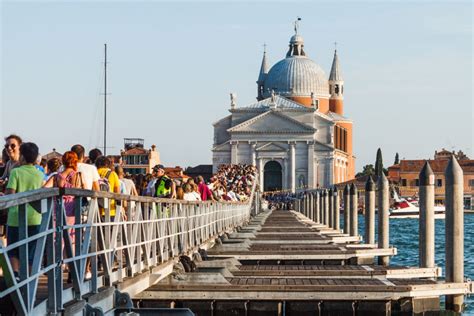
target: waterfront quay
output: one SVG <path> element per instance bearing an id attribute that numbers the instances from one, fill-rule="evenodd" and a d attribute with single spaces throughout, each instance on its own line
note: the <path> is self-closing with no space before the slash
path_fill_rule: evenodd
<path id="1" fill-rule="evenodd" d="M 364 236 L 359 236 L 356 201 L 359 193 L 355 185 L 341 192 L 337 187 L 311 190 L 298 194 L 289 209 L 263 209 L 257 180 L 253 184 L 251 196 L 247 202 L 193 202 L 72 189 L 43 189 L 0 197 L 0 209 L 19 206 L 19 227 L 20 241 L 7 246 L 0 244 L 0 263 L 2 268 L 1 309 L 4 314 L 35 315 L 129 315 L 133 313 L 148 315 L 312 315 L 409 315 L 441 312 L 441 298 L 445 296 L 445 309 L 460 313 L 464 308 L 464 296 L 473 292 L 473 283 L 464 276 L 463 215 L 461 169 L 453 158 L 446 170 L 446 270 L 441 272 L 434 259 L 434 185 L 428 163 L 420 174 L 420 188 L 419 265 L 411 267 L 390 265 L 390 258 L 405 250 L 389 246 L 388 182 L 383 174 L 375 184 L 369 177 L 364 193 L 366 214 Z M 37 206 L 43 214 L 40 233 L 32 236 L 26 235 L 26 203 Z M 64 206 L 54 207 L 56 198 L 64 195 L 76 196 L 75 223 L 67 226 L 64 216 Z M 19 279 L 13 276 L 9 252 L 17 248 L 20 259 Z M 116 217 L 108 215 L 108 200 L 116 200 Z M 31 243 L 37 244 L 31 266 L 28 247 Z M 87 213 L 83 213 L 83 197 L 90 198 Z M 104 207 L 105 216 L 100 216 L 99 199 Z M 71 241 L 70 228 L 74 228 L 75 243 Z M 63 272 L 67 265 L 71 280 Z M 91 278 L 85 276 L 90 266 Z M 343 204 L 343 215 L 338 211 Z M 126 211 L 121 208 L 128 203 Z"/>

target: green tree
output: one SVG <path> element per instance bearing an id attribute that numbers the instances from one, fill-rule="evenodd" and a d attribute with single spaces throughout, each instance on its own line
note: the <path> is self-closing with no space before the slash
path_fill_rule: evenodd
<path id="1" fill-rule="evenodd" d="M 375 170 L 373 165 L 371 164 L 369 164 L 364 166 L 362 171 L 356 174 L 356 179 L 357 177 L 368 176 L 373 176 L 375 174 Z"/>
<path id="2" fill-rule="evenodd" d="M 395 156 L 395 159 L 394 164 L 399 164 L 400 163 L 399 158 L 399 156 L 398 151 Z"/>
<path id="3" fill-rule="evenodd" d="M 377 177 L 380 176 L 383 171 L 383 162 L 382 153 L 380 148 L 378 148 L 376 157 L 375 168 L 375 174 Z"/>

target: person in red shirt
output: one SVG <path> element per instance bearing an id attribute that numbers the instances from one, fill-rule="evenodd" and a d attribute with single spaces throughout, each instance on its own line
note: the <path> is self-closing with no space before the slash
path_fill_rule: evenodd
<path id="1" fill-rule="evenodd" d="M 198 190 L 201 196 L 201 200 L 204 201 L 210 200 L 214 201 L 213 195 L 211 191 L 207 185 L 206 184 L 202 176 L 198 176 L 197 180 L 198 184 Z"/>

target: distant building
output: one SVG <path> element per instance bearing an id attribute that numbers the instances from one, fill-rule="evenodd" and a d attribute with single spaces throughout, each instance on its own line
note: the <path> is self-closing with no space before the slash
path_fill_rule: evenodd
<path id="1" fill-rule="evenodd" d="M 164 168 L 165 172 L 166 175 L 170 178 L 174 180 L 182 181 L 187 179 L 190 177 L 184 173 L 182 168 L 179 166 L 175 166 L 177 167 L 166 167 Z"/>
<path id="2" fill-rule="evenodd" d="M 205 181 L 209 181 L 213 174 L 213 166 L 211 165 L 206 165 L 202 164 L 204 165 L 200 165 L 193 167 L 189 167 L 183 172 L 187 175 L 193 178 L 195 178 L 198 176 L 202 176 Z"/>
<path id="3" fill-rule="evenodd" d="M 152 145 L 150 149 L 144 149 L 144 139 L 136 138 L 124 138 L 124 150 L 121 150 L 120 157 L 121 155 L 121 163 L 125 173 L 134 174 L 144 174 L 151 173 L 152 168 L 156 165 L 160 163 L 160 157 L 159 153 L 156 149 L 156 145 Z"/>
<path id="4" fill-rule="evenodd" d="M 464 205 L 466 209 L 470 209 L 474 208 L 473 198 L 474 190 L 474 160 L 469 159 L 460 151 L 457 153 L 448 151 L 443 149 L 439 152 L 435 151 L 434 160 L 428 160 L 432 169 L 435 174 L 435 200 L 436 204 L 444 204 L 445 190 L 445 181 L 444 172 L 451 156 L 460 157 L 459 162 L 464 174 Z M 388 177 L 398 183 L 399 192 L 401 196 L 417 196 L 419 189 L 419 174 L 424 165 L 427 160 L 401 160 L 399 164 L 388 167 Z"/>
<path id="5" fill-rule="evenodd" d="M 290 39 L 286 57 L 269 68 L 265 51 L 257 81 L 257 102 L 237 107 L 235 95 L 231 94 L 230 114 L 214 123 L 213 168 L 215 173 L 221 164 L 236 164 L 240 163 L 256 165 L 259 171 L 261 190 L 268 191 L 286 189 L 293 191 L 299 188 L 327 187 L 354 178 L 355 157 L 353 153 L 352 140 L 353 121 L 344 115 L 344 81 L 337 51 L 334 52 L 331 70 L 328 77 L 318 64 L 308 57 L 305 51 L 303 38 L 298 32 L 298 28 L 296 23 L 295 33 Z"/>
<path id="6" fill-rule="evenodd" d="M 42 155 L 42 159 L 45 159 L 47 161 L 53 158 L 57 158 L 62 159 L 62 154 L 58 152 L 57 152 L 55 148 L 53 148 L 52 152 L 50 152 L 46 154 Z"/>
<path id="7" fill-rule="evenodd" d="M 442 150 L 438 152 L 439 151 L 435 151 L 434 158 L 436 160 L 440 160 L 444 159 L 448 160 L 453 156 L 455 156 L 457 160 L 469 160 L 469 159 L 460 149 L 457 153 L 454 151 L 451 152 L 443 148 L 442 149 Z"/>

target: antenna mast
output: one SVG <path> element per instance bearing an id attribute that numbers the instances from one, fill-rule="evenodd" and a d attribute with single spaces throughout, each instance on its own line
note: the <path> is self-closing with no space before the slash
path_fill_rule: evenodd
<path id="1" fill-rule="evenodd" d="M 106 155 L 107 145 L 107 44 L 104 44 L 104 152 L 104 156 Z"/>

